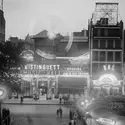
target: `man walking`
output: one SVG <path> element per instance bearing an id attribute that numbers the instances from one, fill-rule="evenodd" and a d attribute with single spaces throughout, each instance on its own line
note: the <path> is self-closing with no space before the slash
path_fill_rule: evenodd
<path id="1" fill-rule="evenodd" d="M 60 105 L 62 102 L 62 97 L 58 98 L 60 99 Z"/>
<path id="2" fill-rule="evenodd" d="M 57 109 L 57 113 L 55 114 L 57 114 L 57 118 L 59 118 L 59 109 Z"/>
<path id="3" fill-rule="evenodd" d="M 63 111 L 61 107 L 59 109 L 60 117 L 62 120 L 62 117 Z"/>

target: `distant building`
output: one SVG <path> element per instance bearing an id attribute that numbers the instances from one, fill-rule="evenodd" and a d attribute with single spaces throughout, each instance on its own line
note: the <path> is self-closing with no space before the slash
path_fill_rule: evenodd
<path id="1" fill-rule="evenodd" d="M 32 37 L 28 35 L 27 35 L 25 39 L 20 39 L 17 37 L 10 37 L 8 41 L 16 45 L 17 47 L 19 44 L 20 48 L 18 49 L 20 49 L 20 53 L 25 50 L 30 50 L 34 51 L 34 40 L 30 38 Z"/>
<path id="2" fill-rule="evenodd" d="M 4 13 L 1 9 L 0 11 L 0 41 L 5 41 L 5 22 Z"/>

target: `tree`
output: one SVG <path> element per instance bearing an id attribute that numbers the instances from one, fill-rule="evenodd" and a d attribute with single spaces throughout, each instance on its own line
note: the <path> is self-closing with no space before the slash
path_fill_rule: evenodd
<path id="1" fill-rule="evenodd" d="M 19 75 L 20 69 L 21 59 L 19 55 L 20 53 L 19 48 L 19 44 L 18 46 L 10 42 L 1 42 L 0 45 L 0 78 L 2 82 L 14 92 L 19 92 L 21 91 L 20 87 L 21 81 L 21 79 Z"/>

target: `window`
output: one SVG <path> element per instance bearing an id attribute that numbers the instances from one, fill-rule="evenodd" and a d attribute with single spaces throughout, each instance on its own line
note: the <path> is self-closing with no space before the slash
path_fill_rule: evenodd
<path id="1" fill-rule="evenodd" d="M 100 54 L 100 61 L 105 61 L 106 60 L 105 56 L 105 52 L 103 51 L 101 51 Z"/>
<path id="2" fill-rule="evenodd" d="M 115 40 L 115 49 L 121 49 L 121 40 Z"/>
<path id="3" fill-rule="evenodd" d="M 115 64 L 115 71 L 118 73 L 122 72 L 122 64 Z"/>
<path id="4" fill-rule="evenodd" d="M 107 45 L 108 50 L 109 49 L 113 49 L 113 40 L 108 40 Z"/>
<path id="5" fill-rule="evenodd" d="M 120 29 L 108 29 L 108 36 L 111 37 L 120 37 Z"/>
<path id="6" fill-rule="evenodd" d="M 92 61 L 98 61 L 98 52 L 97 51 L 93 51 L 92 57 Z"/>
<path id="7" fill-rule="evenodd" d="M 93 49 L 98 49 L 99 47 L 98 48 L 99 41 L 98 40 L 94 40 L 93 43 Z"/>
<path id="8" fill-rule="evenodd" d="M 106 28 L 104 31 L 106 38 L 108 35 L 108 30 Z"/>
<path id="9" fill-rule="evenodd" d="M 115 61 L 121 61 L 121 52 L 115 52 Z"/>
<path id="10" fill-rule="evenodd" d="M 92 73 L 93 77 L 97 77 L 95 76 L 98 75 L 98 63 L 93 63 L 92 66 Z"/>
<path id="11" fill-rule="evenodd" d="M 100 40 L 100 49 L 105 49 L 106 47 L 106 40 Z"/>
<path id="12" fill-rule="evenodd" d="M 113 52 L 108 52 L 107 62 L 108 61 L 113 61 Z"/>
<path id="13" fill-rule="evenodd" d="M 105 29 L 101 28 L 100 30 L 102 38 L 103 37 L 105 36 Z"/>

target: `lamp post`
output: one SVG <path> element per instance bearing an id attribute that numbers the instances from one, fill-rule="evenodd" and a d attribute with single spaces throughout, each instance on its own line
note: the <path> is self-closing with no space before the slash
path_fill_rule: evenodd
<path id="1" fill-rule="evenodd" d="M 1 112 L 2 108 L 1 107 L 3 100 L 7 97 L 8 93 L 6 92 L 8 92 L 6 87 L 4 85 L 0 85 L 0 125 L 2 124 L 2 116 Z"/>
<path id="2" fill-rule="evenodd" d="M 55 53 L 56 55 L 55 50 L 55 41 L 54 41 L 56 37 L 56 34 L 53 32 L 48 32 L 48 36 L 50 40 L 51 38 L 52 42 L 52 48 L 53 54 L 53 58 L 56 59 L 56 58 L 55 55 L 56 57 Z M 54 80 L 53 80 L 55 83 L 56 79 L 55 81 L 56 77 L 54 72 Z M 55 94 L 57 92 L 54 91 L 54 93 Z M 55 87 L 56 85 L 57 83 L 56 82 Z M 56 87 L 55 88 L 54 90 L 56 89 Z"/>
<path id="3" fill-rule="evenodd" d="M 1 109 L 2 99 L 0 99 L 0 125 L 2 125 L 2 114 Z M 4 94 L 4 90 L 2 89 L 0 89 L 0 96 L 1 98 Z"/>

